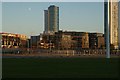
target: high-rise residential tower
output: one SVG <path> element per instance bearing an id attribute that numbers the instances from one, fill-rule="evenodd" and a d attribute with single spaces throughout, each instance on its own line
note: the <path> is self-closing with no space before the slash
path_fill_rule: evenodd
<path id="1" fill-rule="evenodd" d="M 59 7 L 55 6 L 56 5 L 52 5 L 48 7 L 48 10 L 44 10 L 44 15 L 45 23 L 45 27 L 44 32 L 48 34 L 55 34 L 53 33 L 58 32 L 59 28 Z"/>
<path id="2" fill-rule="evenodd" d="M 105 39 L 108 39 L 109 38 L 110 45 L 111 44 L 115 46 L 113 47 L 117 49 L 118 47 L 118 0 L 106 0 L 104 4 L 104 24 L 105 28 L 104 26 L 105 30 L 104 28 L 105 35 Z M 108 33 L 109 30 L 109 35 Z"/>
<path id="3" fill-rule="evenodd" d="M 119 26 L 118 30 L 119 28 L 118 32 L 119 30 L 118 34 L 119 40 L 118 38 L 119 48 L 120 50 L 120 2 L 119 0 L 118 7 L 118 22 Z"/>

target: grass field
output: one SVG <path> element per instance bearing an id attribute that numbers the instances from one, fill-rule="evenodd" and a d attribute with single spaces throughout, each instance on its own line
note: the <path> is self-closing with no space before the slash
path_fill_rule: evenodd
<path id="1" fill-rule="evenodd" d="M 119 76 L 119 59 L 117 58 L 106 59 L 104 58 L 3 58 L 3 78 L 118 78 Z"/>

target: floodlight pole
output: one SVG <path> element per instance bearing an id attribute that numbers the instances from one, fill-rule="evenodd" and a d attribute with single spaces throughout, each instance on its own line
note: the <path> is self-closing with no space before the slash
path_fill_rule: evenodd
<path id="1" fill-rule="evenodd" d="M 104 12 L 105 14 L 104 18 L 105 17 L 107 18 L 103 20 L 105 20 L 105 23 L 103 23 L 107 25 L 103 27 L 107 28 L 106 29 L 105 34 L 106 39 L 105 37 L 106 42 L 105 40 L 106 44 L 106 58 L 110 58 L 110 32 L 109 27 L 110 29 L 109 20 L 109 13 L 110 15 L 109 11 L 110 7 L 109 9 L 110 5 L 110 4 L 109 0 L 105 0 L 105 2 L 107 6 L 104 5 L 104 7 L 106 11 Z"/>

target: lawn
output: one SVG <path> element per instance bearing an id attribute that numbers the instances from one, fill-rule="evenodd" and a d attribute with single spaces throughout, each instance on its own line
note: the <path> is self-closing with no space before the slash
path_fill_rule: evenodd
<path id="1" fill-rule="evenodd" d="M 104 58 L 3 58 L 3 78 L 118 78 L 119 74 L 119 59 L 117 58 L 106 59 Z"/>

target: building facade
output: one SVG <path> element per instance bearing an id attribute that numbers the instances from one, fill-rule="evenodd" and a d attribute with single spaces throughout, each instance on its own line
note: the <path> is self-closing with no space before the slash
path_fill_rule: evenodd
<path id="1" fill-rule="evenodd" d="M 55 35 L 53 35 L 44 34 L 42 35 L 42 39 L 40 39 L 40 41 L 38 43 L 39 48 L 46 49 L 53 49 L 54 47 L 55 39 Z"/>
<path id="2" fill-rule="evenodd" d="M 1 44 L 2 42 L 1 48 L 19 48 L 22 47 L 20 48 L 26 47 L 27 41 L 27 36 L 25 35 L 20 34 L 6 33 L 2 32 L 4 33 L 0 33 L 1 39 Z"/>
<path id="3" fill-rule="evenodd" d="M 38 47 L 38 43 L 40 40 L 40 35 L 36 35 L 38 36 L 31 36 L 30 41 L 30 45 L 29 46 L 33 48 L 37 48 Z"/>
<path id="4" fill-rule="evenodd" d="M 102 48 L 104 47 L 104 38 L 102 33 L 89 33 L 89 48 L 93 49 Z"/>
<path id="5" fill-rule="evenodd" d="M 59 28 L 59 7 L 55 6 L 56 5 L 52 5 L 48 7 L 48 10 L 44 10 L 44 24 L 45 28 L 44 29 L 44 33 L 48 34 L 52 34 L 56 32 L 58 32 Z"/>
<path id="6" fill-rule="evenodd" d="M 118 21 L 119 29 L 118 27 L 119 31 L 118 33 L 119 39 L 118 41 L 119 45 L 119 50 L 120 48 L 120 2 L 119 0 L 118 7 Z"/>
<path id="7" fill-rule="evenodd" d="M 63 49 L 75 49 L 73 50 L 80 49 L 89 48 L 89 40 L 88 33 L 86 32 L 82 32 L 68 31 L 58 31 L 60 32 L 56 32 L 55 35 L 56 36 L 55 39 L 55 44 L 57 48 L 61 49 L 65 48 Z"/>
<path id="8" fill-rule="evenodd" d="M 107 0 L 104 4 L 104 24 L 105 28 L 104 26 L 105 30 L 104 28 L 105 36 L 105 38 L 106 40 L 108 35 L 110 40 L 111 41 L 109 41 L 111 45 L 114 45 L 114 48 L 117 49 L 118 47 L 118 0 Z M 109 36 L 108 34 L 109 31 Z M 107 27 L 108 26 L 110 27 Z"/>

